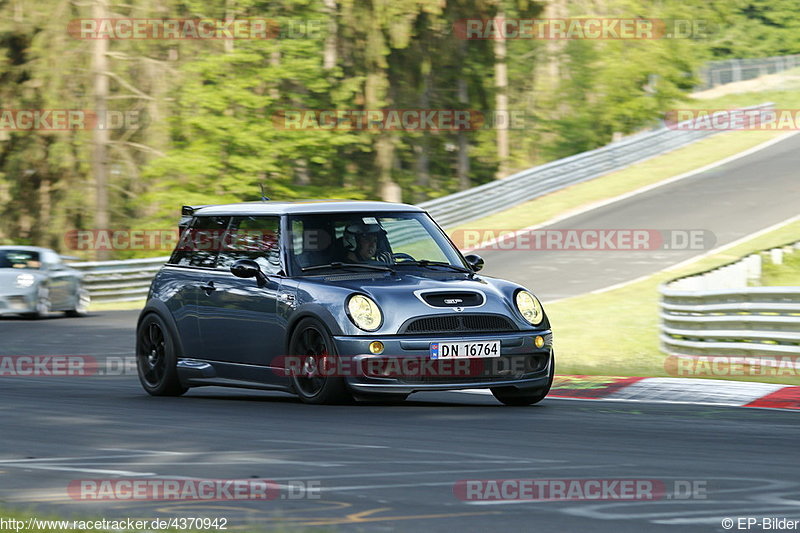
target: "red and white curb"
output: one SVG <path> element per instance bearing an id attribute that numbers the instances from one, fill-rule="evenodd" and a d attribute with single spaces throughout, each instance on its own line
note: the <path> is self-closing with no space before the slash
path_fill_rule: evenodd
<path id="1" fill-rule="evenodd" d="M 780 384 L 707 379 L 665 378 L 561 375 L 556 376 L 548 398 L 559 398 L 591 400 L 629 401 L 662 403 L 750 407 L 800 410 L 800 386 L 792 386 Z M 492 394 L 489 390 L 474 389 L 461 392 L 484 394 Z"/>

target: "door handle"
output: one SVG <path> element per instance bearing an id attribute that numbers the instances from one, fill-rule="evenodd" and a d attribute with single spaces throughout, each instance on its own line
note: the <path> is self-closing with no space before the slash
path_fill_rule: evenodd
<path id="1" fill-rule="evenodd" d="M 200 289 L 204 291 L 207 296 L 212 292 L 216 290 L 216 288 L 213 281 L 209 281 L 208 283 L 204 285 L 200 285 Z"/>

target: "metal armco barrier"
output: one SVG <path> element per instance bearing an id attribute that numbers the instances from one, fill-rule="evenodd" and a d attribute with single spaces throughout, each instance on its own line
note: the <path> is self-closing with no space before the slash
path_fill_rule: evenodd
<path id="1" fill-rule="evenodd" d="M 713 271 L 675 280 L 660 287 L 661 298 L 660 311 L 661 324 L 660 341 L 662 350 L 670 355 L 703 356 L 800 356 L 800 287 L 746 287 L 748 264 L 754 256 L 750 256 L 738 262 Z M 707 285 L 729 285 L 724 288 L 714 288 Z M 692 288 L 704 285 L 704 289 Z M 708 277 L 705 283 L 702 277 Z"/>
<path id="2" fill-rule="evenodd" d="M 493 181 L 464 191 L 421 203 L 420 207 L 427 210 L 442 226 L 449 227 L 492 214 L 527 201 L 581 182 L 589 180 L 687 145 L 720 132 L 719 130 L 682 130 L 679 125 L 674 128 L 664 127 L 660 129 L 631 137 L 603 147 L 531 168 L 503 179 Z M 742 109 L 748 110 L 771 109 L 775 104 L 766 103 Z"/>
<path id="3" fill-rule="evenodd" d="M 92 300 L 96 302 L 116 302 L 142 300 L 146 297 L 151 283 L 155 275 L 169 258 L 169 256 L 155 258 L 114 261 L 70 263 L 71 267 L 79 270 L 84 273 L 83 283 L 90 293 Z"/>

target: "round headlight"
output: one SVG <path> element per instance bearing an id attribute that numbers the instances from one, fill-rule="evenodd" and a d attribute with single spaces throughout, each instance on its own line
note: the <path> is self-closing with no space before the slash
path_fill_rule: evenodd
<path id="1" fill-rule="evenodd" d="M 516 295 L 515 302 L 518 309 L 526 321 L 533 325 L 537 325 L 541 323 L 544 317 L 543 309 L 538 299 L 529 292 L 521 289 Z"/>
<path id="2" fill-rule="evenodd" d="M 358 294 L 354 294 L 349 300 L 347 306 L 350 318 L 357 327 L 366 331 L 373 331 L 379 328 L 381 324 L 382 318 L 380 310 L 375 302 L 366 296 Z"/>
<path id="3" fill-rule="evenodd" d="M 32 286 L 35 282 L 35 278 L 32 274 L 28 273 L 22 273 L 17 276 L 16 281 L 16 286 L 20 288 L 27 288 Z"/>

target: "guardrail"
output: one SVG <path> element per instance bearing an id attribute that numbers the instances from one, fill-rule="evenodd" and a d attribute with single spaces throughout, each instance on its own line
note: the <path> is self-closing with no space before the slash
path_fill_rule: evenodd
<path id="1" fill-rule="evenodd" d="M 153 258 L 115 261 L 69 263 L 70 267 L 80 270 L 84 273 L 83 283 L 90 293 L 92 300 L 98 302 L 116 302 L 142 300 L 146 297 L 151 283 L 155 275 L 169 258 L 169 256 Z"/>
<path id="2" fill-rule="evenodd" d="M 762 254 L 754 254 L 732 264 L 707 272 L 675 280 L 661 286 L 661 324 L 660 341 L 662 350 L 670 355 L 685 356 L 743 356 L 766 355 L 771 356 L 800 355 L 800 287 L 747 287 L 750 281 L 760 278 Z M 800 243 L 771 250 L 768 256 L 779 263 L 785 253 L 799 253 Z"/>
<path id="3" fill-rule="evenodd" d="M 762 76 L 776 73 L 800 66 L 800 55 L 789 55 L 785 56 L 776 56 L 764 58 L 740 59 L 734 59 L 708 62 L 699 72 L 699 77 L 702 81 L 695 90 L 703 90 L 712 88 L 720 85 L 753 79 Z"/>
<path id="4" fill-rule="evenodd" d="M 697 130 L 681 129 L 682 123 L 673 128 L 664 127 L 653 131 L 629 137 L 621 141 L 593 150 L 531 168 L 502 179 L 493 181 L 470 189 L 419 204 L 431 214 L 441 226 L 448 227 L 491 214 L 572 185 L 595 178 L 681 147 L 718 133 L 720 130 Z M 742 109 L 751 110 L 773 108 L 772 102 Z"/>

